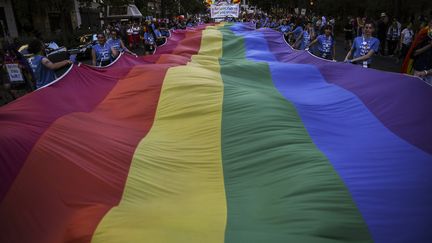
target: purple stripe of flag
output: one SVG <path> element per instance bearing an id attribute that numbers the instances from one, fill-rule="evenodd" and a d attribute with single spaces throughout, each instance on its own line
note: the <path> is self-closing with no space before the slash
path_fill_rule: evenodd
<path id="1" fill-rule="evenodd" d="M 268 43 L 270 50 L 279 62 L 298 64 L 306 63 L 311 64 L 316 66 L 327 82 L 335 84 L 355 94 L 378 119 L 389 129 L 398 136 L 430 154 L 432 154 L 432 87 L 423 82 L 419 79 L 405 75 L 380 71 L 372 69 L 365 69 L 356 65 L 341 63 L 334 63 L 316 58 L 304 51 L 296 51 L 291 49 L 284 41 L 280 33 L 269 29 L 261 30 Z"/>

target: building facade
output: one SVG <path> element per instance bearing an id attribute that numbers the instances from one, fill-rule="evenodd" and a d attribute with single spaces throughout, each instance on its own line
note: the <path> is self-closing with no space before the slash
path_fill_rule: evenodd
<path id="1" fill-rule="evenodd" d="M 0 0 L 0 38 L 5 38 L 9 37 L 13 38 L 18 37 L 18 32 L 14 14 L 12 5 L 11 0 Z"/>

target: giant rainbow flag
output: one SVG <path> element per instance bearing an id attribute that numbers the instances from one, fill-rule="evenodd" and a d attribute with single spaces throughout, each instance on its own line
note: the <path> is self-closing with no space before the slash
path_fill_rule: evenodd
<path id="1" fill-rule="evenodd" d="M 307 52 L 290 49 L 279 33 L 269 29 L 256 30 L 247 24 L 224 24 L 215 26 L 203 26 L 174 33 L 167 44 L 157 50 L 156 55 L 139 58 L 124 54 L 109 68 L 96 68 L 84 65 L 74 66 L 67 75 L 52 85 L 32 93 L 13 103 L 0 108 L 0 243 L 98 242 L 132 243 L 139 242 L 233 242 L 237 243 L 314 242 L 432 242 L 432 88 L 416 78 L 317 59 Z"/>

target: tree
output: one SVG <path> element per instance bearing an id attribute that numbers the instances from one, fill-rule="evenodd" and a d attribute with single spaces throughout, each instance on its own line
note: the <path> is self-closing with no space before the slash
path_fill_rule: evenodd
<path id="1" fill-rule="evenodd" d="M 204 1 L 200 0 L 179 0 L 182 12 L 186 14 L 188 13 L 191 14 L 201 13 L 205 11 L 206 7 Z"/>
<path id="2" fill-rule="evenodd" d="M 68 33 L 71 29 L 70 22 L 70 10 L 73 9 L 74 4 L 73 0 L 69 0 L 65 1 L 61 0 L 41 0 L 37 1 L 19 0 L 14 0 L 13 4 L 17 21 L 22 28 L 27 31 L 31 31 L 35 36 L 39 37 L 41 31 L 45 30 L 47 16 L 49 11 L 58 11 L 60 18 L 60 25 L 61 29 L 64 33 Z M 67 44 L 67 38 L 65 34 L 62 34 L 63 42 Z"/>
<path id="3" fill-rule="evenodd" d="M 74 0 L 40 0 L 36 1 L 20 0 L 14 0 L 13 3 L 14 10 L 18 25 L 23 30 L 39 38 L 40 38 L 42 33 L 48 34 L 50 32 L 47 30 L 48 22 L 48 13 L 53 12 L 58 12 L 59 20 L 59 25 L 62 32 L 61 36 L 63 44 L 68 44 L 69 36 L 73 31 L 70 23 L 71 19 L 71 11 L 75 6 Z M 108 6 L 121 6 L 130 3 L 130 0 L 97 0 L 96 2 L 100 4 L 101 10 L 105 13 L 104 16 L 106 16 Z M 94 1 L 90 0 L 78 0 L 79 3 L 83 5 L 89 5 Z"/>
<path id="4" fill-rule="evenodd" d="M 255 5 L 267 12 L 270 12 L 276 8 L 286 8 L 292 11 L 292 7 L 305 7 L 312 8 L 309 2 L 314 1 L 313 9 L 317 14 L 337 16 L 363 16 L 378 17 L 381 12 L 385 12 L 390 15 L 398 18 L 402 20 L 406 20 L 413 15 L 417 15 L 421 14 L 428 15 L 431 9 L 430 0 L 402 1 L 404 0 L 365 0 L 359 1 L 355 0 L 282 0 L 278 1 L 258 0 L 249 0 L 250 5 Z"/>
<path id="5" fill-rule="evenodd" d="M 206 10 L 206 6 L 203 0 L 161 0 L 161 15 L 165 17 L 169 12 L 171 14 L 169 15 L 190 14 L 194 14 L 203 12 Z"/>

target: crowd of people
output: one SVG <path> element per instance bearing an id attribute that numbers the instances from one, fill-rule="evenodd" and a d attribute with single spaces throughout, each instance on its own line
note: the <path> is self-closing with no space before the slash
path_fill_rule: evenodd
<path id="1" fill-rule="evenodd" d="M 345 55 L 344 62 L 355 64 L 367 68 L 373 66 L 373 57 L 377 55 L 390 56 L 400 60 L 404 60 L 404 71 L 409 72 L 412 67 L 411 73 L 432 85 L 432 17 L 428 20 L 424 19 L 421 25 L 414 28 L 412 21 L 402 24 L 395 18 L 391 19 L 383 12 L 378 20 L 367 18 L 349 18 L 338 26 L 343 26 Z M 122 51 L 135 55 L 137 51 L 146 55 L 153 54 L 157 47 L 165 43 L 170 34 L 170 30 L 183 29 L 210 22 L 208 17 L 197 17 L 186 18 L 181 16 L 169 19 L 147 18 L 141 21 L 112 22 L 101 28 L 91 39 L 91 64 L 95 66 L 107 66 L 115 60 Z M 249 14 L 243 13 L 240 19 L 226 19 L 230 21 L 238 21 L 255 23 L 256 28 L 271 28 L 282 33 L 287 43 L 296 49 L 309 51 L 316 56 L 324 59 L 336 61 L 336 18 L 323 16 L 310 16 L 290 14 L 283 16 L 273 16 L 262 13 L 258 14 Z M 24 86 L 29 90 L 39 89 L 56 79 L 55 70 L 74 63 L 69 60 L 54 62 L 45 56 L 43 43 L 36 38 L 28 44 L 28 51 L 31 57 L 27 58 L 10 45 L 4 47 L 2 58 L 2 68 L 8 72 L 9 77 L 3 71 L 2 80 L 3 90 L 13 90 L 14 81 L 32 80 L 36 82 L 14 82 Z M 14 71 L 17 77 L 10 76 Z M 15 95 L 10 92 L 11 97 Z"/>
<path id="2" fill-rule="evenodd" d="M 154 53 L 157 47 L 165 43 L 170 35 L 170 30 L 180 29 L 184 29 L 208 22 L 209 18 L 193 17 L 187 19 L 182 16 L 170 19 L 166 19 L 147 18 L 144 20 L 131 20 L 127 22 L 116 21 L 103 26 L 94 34 L 86 35 L 81 38 L 83 42 L 87 42 L 91 45 L 90 56 L 90 61 L 91 65 L 102 67 L 110 64 L 118 57 L 120 53 L 125 52 L 135 55 L 137 51 L 145 55 L 149 55 Z M 26 49 L 27 57 L 20 52 L 18 46 L 11 44 L 4 45 L 3 52 L 0 56 L 2 73 L 1 77 L 0 88 L 3 97 L 8 96 L 7 100 L 14 100 L 16 97 L 16 89 L 24 89 L 29 92 L 47 85 L 54 81 L 57 77 L 55 71 L 74 63 L 75 57 L 71 55 L 71 59 L 63 60 L 56 62 L 50 59 L 46 52 L 45 44 L 39 39 L 33 39 L 28 44 Z M 12 78 L 11 73 L 15 73 L 18 77 Z"/>
<path id="3" fill-rule="evenodd" d="M 145 55 L 153 54 L 157 47 L 165 43 L 170 34 L 170 30 L 179 29 L 184 29 L 188 27 L 192 27 L 209 21 L 207 18 L 192 17 L 187 19 L 182 16 L 177 16 L 179 17 L 169 19 L 165 18 L 164 19 L 148 18 L 145 21 L 113 22 L 103 27 L 101 31 L 95 35 L 97 37 L 93 40 L 95 43 L 92 49 L 92 64 L 96 66 L 106 66 L 116 58 L 120 52 L 127 52 L 131 54 L 137 55 L 133 52 L 139 49 L 143 49 Z"/>
<path id="4" fill-rule="evenodd" d="M 360 65 L 366 68 L 373 66 L 373 57 L 377 55 L 393 57 L 398 62 L 403 61 L 403 72 L 410 73 L 423 79 L 428 83 L 432 85 L 432 12 L 429 20 L 423 17 L 417 21 L 418 25 L 414 27 L 413 18 L 402 25 L 397 18 L 391 18 L 385 13 L 381 13 L 379 19 L 360 17 L 355 18 L 349 17 L 338 26 L 343 26 L 344 40 L 344 50 L 347 53 L 343 61 Z M 279 31 L 283 33 L 286 40 L 293 48 L 301 50 L 307 50 L 318 57 L 336 61 L 336 18 L 316 15 L 308 16 L 304 15 L 288 14 L 281 16 L 273 16 L 262 13 L 258 14 L 248 14 L 244 13 L 240 21 L 256 23 L 257 28 L 271 28 Z"/>

